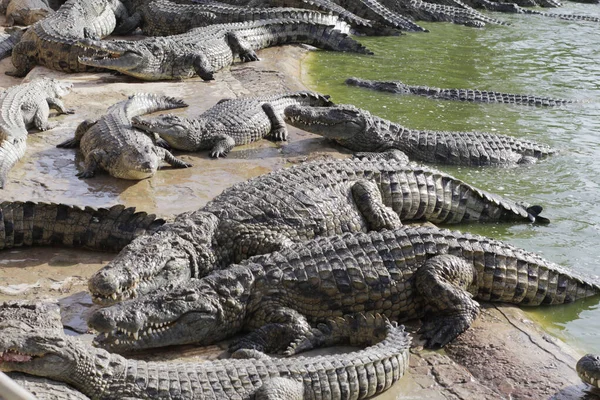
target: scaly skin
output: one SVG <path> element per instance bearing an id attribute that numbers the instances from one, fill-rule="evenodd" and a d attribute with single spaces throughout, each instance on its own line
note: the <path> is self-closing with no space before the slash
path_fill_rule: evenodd
<path id="1" fill-rule="evenodd" d="M 48 119 L 50 107 L 62 114 L 70 113 L 74 111 L 65 108 L 60 98 L 69 93 L 72 87 L 71 83 L 61 82 L 54 79 L 42 78 L 29 83 L 13 86 L 0 93 L 0 188 L 4 187 L 10 170 L 25 153 L 26 148 L 27 128 L 34 127 L 42 131 L 51 129 Z"/>
<path id="2" fill-rule="evenodd" d="M 37 22 L 26 31 L 22 38 L 13 49 L 12 62 L 16 70 L 8 74 L 15 76 L 23 77 L 36 65 L 41 65 L 61 72 L 79 72 L 92 70 L 92 68 L 78 63 L 78 57 L 92 54 L 76 44 L 77 40 L 87 38 L 100 38 L 111 34 L 115 29 L 118 20 L 122 20 L 128 17 L 127 8 L 118 0 L 67 0 L 58 11 Z"/>
<path id="3" fill-rule="evenodd" d="M 382 313 L 392 320 L 424 318 L 421 330 L 429 348 L 444 346 L 469 327 L 479 313 L 479 305 L 475 300 L 504 302 L 528 306 L 561 304 L 600 294 L 600 285 L 596 280 L 579 278 L 569 271 L 534 254 L 505 243 L 477 235 L 427 227 L 405 227 L 395 230 L 373 231 L 366 233 L 348 233 L 295 244 L 282 251 L 255 257 L 221 271 L 216 271 L 204 278 L 171 287 L 165 290 L 99 310 L 89 318 L 89 326 L 104 333 L 97 338 L 99 345 L 116 352 L 187 343 L 211 344 L 242 331 L 252 331 L 232 346 L 231 350 L 254 348 L 261 351 L 294 353 L 297 348 L 308 349 L 312 340 L 299 345 L 303 338 L 314 337 L 316 344 L 321 336 L 313 327 L 328 318 L 359 313 Z"/>
<path id="4" fill-rule="evenodd" d="M 155 174 L 162 160 L 175 167 L 185 168 L 191 165 L 174 157 L 169 151 L 157 146 L 152 138 L 142 132 L 136 130 L 131 126 L 130 119 L 136 116 L 157 111 L 176 108 L 187 107 L 186 103 L 181 100 L 165 96 L 141 93 L 132 96 L 128 99 L 115 104 L 109 108 L 107 114 L 96 121 L 87 120 L 81 123 L 77 129 L 74 139 L 63 142 L 57 147 L 71 148 L 80 146 L 85 160 L 84 170 L 78 176 L 84 178 L 89 178 L 94 176 L 97 170 L 103 169 L 115 177 L 124 179 L 137 180 L 148 178 Z"/>
<path id="5" fill-rule="evenodd" d="M 579 360 L 576 366 L 576 369 L 579 376 L 584 382 L 596 388 L 600 389 L 600 358 L 598 355 L 588 354 Z"/>
<path id="6" fill-rule="evenodd" d="M 348 105 L 339 105 L 330 107 L 289 106 L 285 111 L 287 122 L 296 127 L 328 138 L 354 151 L 368 151 L 373 152 L 396 149 L 405 153 L 411 160 L 454 165 L 481 166 L 506 166 L 520 164 L 533 163 L 554 153 L 553 149 L 548 146 L 508 136 L 477 132 L 455 132 L 410 130 L 388 120 L 372 115 L 367 111 Z"/>
<path id="7" fill-rule="evenodd" d="M 21 316 L 8 318 L 0 307 L 0 370 L 23 372 L 65 382 L 93 400 L 126 399 L 205 400 L 232 399 L 320 399 L 339 400 L 362 399 L 384 392 L 403 376 L 408 367 L 410 339 L 404 329 L 379 316 L 365 316 L 338 318 L 328 321 L 326 326 L 333 332 L 334 340 L 327 343 L 344 342 L 358 345 L 373 344 L 363 350 L 342 354 L 281 359 L 269 357 L 255 350 L 239 354 L 247 359 L 222 359 L 200 363 L 180 362 L 148 362 L 128 359 L 88 345 L 74 337 L 66 336 L 61 329 L 43 329 Z M 60 315 L 55 312 L 46 317 L 60 322 Z"/>
<path id="8" fill-rule="evenodd" d="M 447 89 L 423 86 L 414 86 L 405 84 L 399 81 L 383 81 L 365 80 L 353 77 L 346 80 L 346 84 L 381 91 L 399 94 L 410 94 L 424 96 L 437 99 L 453 100 L 474 102 L 495 103 L 515 104 L 537 106 L 559 106 L 573 103 L 573 100 L 562 99 L 543 97 L 528 95 L 514 94 L 474 89 Z"/>
<path id="9" fill-rule="evenodd" d="M 93 250 L 117 252 L 138 236 L 154 232 L 166 222 L 162 219 L 157 219 L 154 214 L 148 214 L 144 212 L 135 212 L 135 208 L 119 205 L 108 208 L 79 207 L 50 203 L 20 202 L 0 202 L 0 249 L 8 249 L 23 246 L 61 246 L 85 248 Z"/>
<path id="10" fill-rule="evenodd" d="M 401 225 L 400 221 L 425 220 L 440 223 L 507 221 L 549 221 L 539 215 L 542 207 L 517 203 L 480 190 L 441 172 L 424 168 L 412 168 L 392 160 L 345 160 L 308 163 L 255 178 L 226 190 L 200 210 L 179 215 L 173 223 L 165 225 L 154 235 L 136 240 L 128 246 L 106 267 L 98 272 L 90 279 L 89 288 L 95 302 L 104 304 L 146 293 L 208 274 L 211 270 L 225 267 L 257 254 L 263 254 L 289 247 L 292 243 L 341 233 L 395 228 Z"/>
<path id="11" fill-rule="evenodd" d="M 468 6 L 460 7 L 450 5 L 436 4 L 429 2 L 418 0 L 408 0 L 396 1 L 384 0 L 383 3 L 392 10 L 400 14 L 410 16 L 417 20 L 436 22 L 449 22 L 474 27 L 483 27 L 487 23 L 499 25 L 508 25 L 507 23 L 487 16 Z"/>
<path id="12" fill-rule="evenodd" d="M 337 17 L 333 15 L 309 11 L 305 9 L 285 7 L 271 8 L 259 8 L 238 6 L 215 2 L 190 4 L 178 4 L 168 0 L 153 0 L 141 6 L 138 10 L 142 22 L 141 27 L 144 34 L 148 36 L 164 36 L 182 34 L 194 28 L 216 24 L 275 19 L 292 18 L 296 20 L 335 26 L 341 32 L 348 33 L 349 26 L 339 21 Z"/>
<path id="13" fill-rule="evenodd" d="M 299 21 L 292 19 L 278 19 L 215 25 L 194 29 L 184 34 L 150 38 L 138 41 L 105 41 L 81 40 L 81 44 L 97 53 L 108 52 L 111 58 L 97 57 L 80 57 L 78 61 L 87 65 L 114 70 L 144 80 L 162 80 L 190 78 L 197 74 L 206 81 L 214 79 L 213 73 L 232 64 L 235 56 L 239 56 L 242 61 L 254 61 L 258 60 L 255 50 L 282 44 L 295 43 L 307 43 L 323 49 L 371 54 L 368 50 L 348 36 L 326 25 Z"/>
<path id="14" fill-rule="evenodd" d="M 328 106 L 333 104 L 328 97 L 312 92 L 296 92 L 262 97 L 255 97 L 227 100 L 223 100 L 194 119 L 184 118 L 174 115 L 163 115 L 153 118 L 145 118 L 137 117 L 132 119 L 132 126 L 151 133 L 157 134 L 175 149 L 190 151 L 211 150 L 210 155 L 215 158 L 226 156 L 233 147 L 250 143 L 268 136 L 274 140 L 287 140 L 288 133 L 283 118 L 283 110 L 290 105 Z"/>
<path id="15" fill-rule="evenodd" d="M 11 55 L 13 49 L 16 44 L 21 38 L 25 30 L 12 28 L 13 32 L 0 34 L 0 60 L 5 58 Z"/>

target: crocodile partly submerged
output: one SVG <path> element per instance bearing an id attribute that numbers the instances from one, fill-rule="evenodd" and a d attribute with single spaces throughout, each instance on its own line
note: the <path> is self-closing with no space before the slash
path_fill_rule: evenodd
<path id="1" fill-rule="evenodd" d="M 273 358 L 256 351 L 237 354 L 245 359 L 221 359 L 201 363 L 183 362 L 150 362 L 128 359 L 91 346 L 75 337 L 65 335 L 61 328 L 37 323 L 42 319 L 55 321 L 53 325 L 60 325 L 60 312 L 38 305 L 3 304 L 0 308 L 0 371 L 19 371 L 67 383 L 93 400 L 125 399 L 204 400 L 235 399 L 322 399 L 339 400 L 362 399 L 384 392 L 403 376 L 408 367 L 410 339 L 404 328 L 380 316 L 360 316 L 331 319 L 327 324 L 336 339 L 330 343 L 344 342 L 359 346 L 370 345 L 364 349 L 344 354 L 335 354 L 311 357 Z"/>
<path id="2" fill-rule="evenodd" d="M 152 112 L 183 107 L 187 107 L 186 103 L 182 100 L 171 97 L 145 93 L 140 93 L 131 96 L 127 99 L 115 104 L 109 108 L 107 114 L 96 120 L 85 120 L 77 127 L 74 138 L 61 143 L 56 147 L 69 148 L 80 147 L 85 159 L 84 170 L 76 175 L 82 178 L 89 178 L 94 176 L 97 170 L 104 169 L 113 176 L 118 178 L 136 180 L 148 178 L 155 174 L 162 160 L 174 167 L 187 168 L 191 165 L 175 157 L 167 150 L 156 145 L 154 135 L 152 138 L 143 132 L 133 128 L 130 121 L 133 117 Z"/>
<path id="3" fill-rule="evenodd" d="M 156 234 L 135 240 L 104 268 L 97 272 L 89 281 L 89 288 L 95 302 L 105 304 L 147 293 L 163 287 L 206 275 L 215 268 L 223 268 L 254 255 L 267 253 L 289 247 L 292 243 L 347 232 L 355 232 L 400 227 L 401 221 L 426 220 L 436 223 L 507 221 L 526 221 L 549 222 L 540 214 L 542 207 L 518 203 L 478 189 L 449 175 L 431 169 L 408 167 L 394 160 L 374 159 L 359 160 L 347 159 L 324 162 L 313 162 L 266 174 L 229 188 L 200 210 L 181 214 L 171 223 L 164 225 Z"/>
<path id="4" fill-rule="evenodd" d="M 180 117 L 172 114 L 149 118 L 136 117 L 132 119 L 132 126 L 158 135 L 168 143 L 171 147 L 179 150 L 194 151 L 209 149 L 211 158 L 225 157 L 233 147 L 250 143 L 266 137 L 277 141 L 281 140 L 286 141 L 288 135 L 283 115 L 284 108 L 293 105 L 328 106 L 333 104 L 328 97 L 317 93 L 302 91 L 303 92 L 287 93 L 263 97 L 253 97 L 221 100 L 217 104 L 194 119 Z"/>
<path id="5" fill-rule="evenodd" d="M 0 188 L 4 188 L 9 172 L 25 153 L 28 133 L 27 129 L 33 127 L 43 131 L 51 129 L 48 119 L 51 108 L 62 114 L 73 113 L 73 110 L 67 109 L 60 99 L 72 90 L 72 83 L 46 78 L 41 78 L 28 83 L 13 86 L 0 93 Z"/>
<path id="6" fill-rule="evenodd" d="M 372 54 L 369 50 L 347 35 L 327 25 L 293 19 L 274 19 L 215 25 L 193 29 L 184 34 L 161 37 L 154 37 L 136 41 L 117 40 L 111 41 L 81 40 L 80 44 L 98 54 L 108 54 L 108 58 L 104 56 L 79 57 L 79 62 L 86 65 L 109 69 L 144 80 L 168 80 L 190 78 L 197 75 L 204 80 L 213 80 L 215 72 L 232 64 L 236 55 L 245 62 L 258 60 L 255 50 L 282 44 L 295 43 L 303 43 L 329 50 L 354 52 L 364 54 Z"/>
<path id="7" fill-rule="evenodd" d="M 430 227 L 404 227 L 400 229 L 343 234 L 295 244 L 279 252 L 257 256 L 197 280 L 171 286 L 164 290 L 98 310 L 89 318 L 88 325 L 103 333 L 97 339 L 98 344 L 113 351 L 124 351 L 186 343 L 211 344 L 242 331 L 251 331 L 230 349 L 255 348 L 262 351 L 294 353 L 298 339 L 314 337 L 315 343 L 326 334 L 313 327 L 327 318 L 358 313 L 380 313 L 395 321 L 420 318 L 424 321 L 420 331 L 428 347 L 442 347 L 468 328 L 479 314 L 480 306 L 476 300 L 503 302 L 527 306 L 562 304 L 600 294 L 600 281 L 581 277 L 526 250 L 482 236 Z M 300 348 L 309 349 L 312 343 L 309 339 Z"/>
<path id="8" fill-rule="evenodd" d="M 0 249 L 8 249 L 24 246 L 60 246 L 84 248 L 92 250 L 117 252 L 138 236 L 155 232 L 166 221 L 146 212 L 136 212 L 135 208 L 118 205 L 107 208 L 79 207 L 53 203 L 10 201 L 0 203 Z"/>
<path id="9" fill-rule="evenodd" d="M 539 106 L 559 106 L 574 103 L 573 100 L 525 95 L 475 89 L 455 89 L 408 85 L 400 81 L 381 81 L 367 80 L 353 77 L 346 80 L 346 84 L 370 89 L 398 94 L 410 94 L 423 96 L 438 99 L 490 103 L 500 103 Z"/>
<path id="10" fill-rule="evenodd" d="M 285 110 L 287 122 L 300 129 L 326 137 L 354 151 L 370 151 L 375 152 L 390 149 L 396 149 L 405 153 L 411 160 L 443 164 L 477 166 L 503 166 L 533 163 L 554 153 L 554 149 L 546 145 L 509 136 L 480 132 L 458 132 L 413 130 L 371 114 L 367 111 L 350 105 L 338 105 L 330 107 L 313 107 L 292 105 Z"/>

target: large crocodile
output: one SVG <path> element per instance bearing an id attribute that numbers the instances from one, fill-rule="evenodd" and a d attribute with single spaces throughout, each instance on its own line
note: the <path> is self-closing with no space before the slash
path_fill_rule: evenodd
<path id="1" fill-rule="evenodd" d="M 222 268 L 256 254 L 264 254 L 290 246 L 294 242 L 304 241 L 320 236 L 329 236 L 341 233 L 399 227 L 401 220 L 426 220 L 438 223 L 451 223 L 481 221 L 548 221 L 539 215 L 542 207 L 520 204 L 480 190 L 441 172 L 424 168 L 411 168 L 392 160 L 359 160 L 347 159 L 324 162 L 313 162 L 267 174 L 229 188 L 200 210 L 179 215 L 174 222 L 163 226 L 155 235 L 139 238 L 126 247 L 109 265 L 94 275 L 88 284 L 95 302 L 102 303 L 112 302 L 152 291 L 171 283 L 183 282 L 192 277 L 202 277 L 215 268 Z"/>
<path id="2" fill-rule="evenodd" d="M 0 202 L 0 249 L 7 249 L 24 246 L 63 246 L 84 248 L 94 250 L 117 252 L 137 237 L 144 234 L 153 233 L 166 222 L 162 219 L 157 219 L 155 215 L 142 212 L 136 212 L 135 208 L 118 205 L 108 208 L 99 208 L 70 206 L 62 204 L 48 203 L 24 202 Z"/>
<path id="3" fill-rule="evenodd" d="M 398 94 L 410 94 L 424 96 L 437 99 L 490 103 L 500 103 L 539 106 L 559 106 L 569 104 L 574 102 L 573 100 L 535 96 L 531 95 L 514 94 L 476 89 L 453 89 L 408 85 L 400 81 L 384 81 L 366 80 L 353 77 L 346 80 L 346 84 L 380 91 Z"/>
<path id="4" fill-rule="evenodd" d="M 274 140 L 287 140 L 288 135 L 283 116 L 284 109 L 291 105 L 328 106 L 333 104 L 327 96 L 309 92 L 294 92 L 262 97 L 254 97 L 226 100 L 222 100 L 196 118 L 192 119 L 184 118 L 170 114 L 147 119 L 138 117 L 132 119 L 132 126 L 159 135 L 172 147 L 179 150 L 196 151 L 209 149 L 211 157 L 225 157 L 233 147 L 250 143 L 268 137 Z"/>
<path id="5" fill-rule="evenodd" d="M 480 305 L 474 300 L 504 302 L 529 306 L 561 304 L 600 294 L 600 281 L 580 278 L 573 273 L 532 253 L 502 242 L 481 236 L 431 227 L 404 227 L 399 229 L 358 233 L 354 232 L 295 244 L 279 252 L 257 256 L 197 280 L 175 285 L 140 298 L 123 302 L 97 311 L 88 320 L 89 326 L 103 333 L 97 337 L 98 344 L 115 352 L 186 343 L 211 344 L 242 331 L 251 331 L 247 336 L 234 343 L 231 349 L 254 348 L 264 351 L 294 353 L 299 340 L 307 339 L 300 347 L 303 351 L 311 347 L 311 336 L 318 340 L 326 334 L 313 327 L 327 318 L 358 313 L 382 313 L 392 320 L 423 319 L 421 331 L 428 347 L 444 346 L 469 327 L 479 313 Z"/>
<path id="6" fill-rule="evenodd" d="M 80 147 L 85 158 L 84 170 L 76 175 L 83 178 L 89 178 L 94 176 L 97 170 L 104 169 L 113 176 L 118 178 L 136 180 L 145 179 L 155 174 L 162 160 L 177 168 L 185 168 L 191 165 L 176 158 L 167 150 L 155 144 L 155 140 L 143 132 L 133 128 L 130 122 L 131 118 L 146 113 L 188 106 L 184 101 L 170 97 L 153 94 L 142 93 L 131 96 L 127 99 L 117 103 L 110 107 L 107 113 L 98 120 L 85 120 L 77 128 L 74 139 L 68 140 L 57 146 L 66 148 Z"/>
<path id="7" fill-rule="evenodd" d="M 287 7 L 267 8 L 245 7 L 216 2 L 189 4 L 180 4 L 167 0 L 152 0 L 137 8 L 138 17 L 141 21 L 142 32 L 148 36 L 165 36 L 185 33 L 193 28 L 216 24 L 273 19 L 291 18 L 328 25 L 332 25 L 341 32 L 348 33 L 349 26 L 345 23 L 338 20 L 337 16 L 318 12 L 309 11 L 305 9 Z"/>
<path id="8" fill-rule="evenodd" d="M 78 63 L 78 57 L 91 53 L 82 47 L 76 45 L 77 39 L 90 38 L 100 38 L 111 34 L 117 26 L 117 21 L 126 20 L 129 16 L 127 10 L 120 0 L 69 0 L 54 13 L 32 25 L 13 49 L 12 62 L 16 70 L 6 74 L 23 77 L 37 64 L 56 70 L 66 72 L 79 72 L 92 69 L 87 66 Z"/>
<path id="9" fill-rule="evenodd" d="M 50 107 L 63 114 L 74 112 L 66 108 L 60 99 L 71 91 L 72 83 L 58 81 L 54 79 L 42 78 L 31 82 L 13 86 L 0 93 L 0 188 L 4 187 L 9 172 L 18 160 L 22 158 L 26 150 L 27 128 L 34 127 L 43 131 L 51 128 L 48 119 Z"/>
<path id="10" fill-rule="evenodd" d="M 600 389 L 600 356 L 592 354 L 587 354 L 579 360 L 576 366 L 576 370 L 580 378 L 585 382 L 591 385 L 596 388 Z"/>
<path id="11" fill-rule="evenodd" d="M 336 141 L 343 146 L 355 151 L 382 151 L 388 149 L 397 149 L 405 153 L 411 160 L 454 165 L 485 166 L 490 165 L 501 166 L 531 163 L 552 154 L 556 151 L 545 145 L 504 135 L 478 132 L 456 132 L 411 130 L 385 119 L 372 115 L 368 111 L 357 108 L 351 105 L 339 105 L 330 107 L 289 106 L 285 111 L 286 119 L 291 125 Z"/>
<path id="12" fill-rule="evenodd" d="M 364 349 L 345 354 L 334 354 L 312 357 L 272 358 L 256 351 L 240 354 L 247 359 L 222 359 L 200 363 L 184 362 L 148 362 L 129 359 L 93 347 L 77 338 L 65 335 L 61 328 L 38 326 L 30 315 L 44 313 L 46 318 L 60 323 L 59 311 L 37 310 L 38 306 L 31 306 L 29 311 L 19 304 L 16 313 L 12 304 L 4 304 L 0 309 L 0 371 L 18 371 L 66 382 L 93 400 L 128 399 L 200 400 L 235 399 L 287 399 L 291 400 L 312 399 L 346 400 L 368 398 L 389 389 L 406 371 L 408 366 L 410 339 L 404 328 L 380 316 L 350 317 L 333 319 L 328 322 L 328 327 L 336 336 L 335 342 L 349 342 L 355 345 L 372 345 Z"/>
<path id="13" fill-rule="evenodd" d="M 215 71 L 231 65 L 236 55 L 243 61 L 253 61 L 258 60 L 255 50 L 281 44 L 294 43 L 305 43 L 329 50 L 344 51 L 371 54 L 366 48 L 348 36 L 326 25 L 289 19 L 275 19 L 226 24 L 220 24 L 193 29 L 185 34 L 150 38 L 138 41 L 117 40 L 113 41 L 97 41 L 89 39 L 80 42 L 83 46 L 99 53 L 108 52 L 110 57 L 95 56 L 78 58 L 80 62 L 87 65 L 114 70 L 144 80 L 182 79 L 198 75 L 205 80 L 211 80 Z"/>

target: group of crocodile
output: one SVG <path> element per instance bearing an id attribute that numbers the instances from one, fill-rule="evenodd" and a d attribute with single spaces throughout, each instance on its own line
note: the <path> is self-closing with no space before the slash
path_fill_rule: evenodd
<path id="1" fill-rule="evenodd" d="M 229 347 L 242 361 L 220 360 L 199 365 L 151 363 L 131 360 L 93 348 L 63 334 L 59 321 L 38 325 L 35 314 L 54 314 L 41 306 L 5 305 L 0 308 L 0 370 L 19 371 L 64 381 L 91 398 L 198 398 L 366 398 L 387 389 L 407 370 L 409 338 L 402 328 L 388 322 L 422 318 L 421 332 L 429 347 L 442 347 L 469 327 L 480 311 L 476 300 L 509 302 L 522 305 L 561 304 L 600 294 L 600 282 L 578 277 L 530 252 L 484 237 L 428 227 L 406 228 L 401 223 L 412 220 L 442 223 L 512 221 L 547 223 L 540 206 L 517 203 L 471 186 L 442 172 L 406 164 L 407 159 L 455 165 L 506 165 L 530 163 L 554 153 L 549 146 L 501 135 L 466 132 L 413 131 L 349 105 L 334 105 L 328 96 L 307 92 L 224 100 L 194 119 L 165 114 L 157 118 L 141 118 L 144 113 L 187 106 L 183 100 L 151 94 L 137 94 L 112 106 L 101 119 L 83 121 L 72 138 L 59 147 L 81 147 L 86 162 L 80 177 L 91 177 L 100 168 L 119 178 L 142 179 L 153 175 L 162 159 L 176 168 L 190 165 L 172 155 L 165 147 L 189 151 L 209 149 L 213 157 L 224 157 L 235 146 L 263 138 L 287 140 L 285 121 L 356 151 L 370 152 L 351 159 L 310 163 L 261 176 L 228 189 L 199 211 L 183 213 L 170 222 L 123 207 L 96 209 L 28 202 L 0 203 L 0 248 L 28 245 L 66 245 L 121 253 L 89 281 L 94 302 L 110 306 L 94 313 L 88 324 L 101 333 L 96 342 L 113 352 L 184 343 L 210 344 L 244 330 L 248 333 Z M 256 50 L 282 43 L 308 43 L 325 49 L 370 54 L 369 50 L 348 36 L 346 23 L 358 31 L 383 34 L 424 30 L 411 20 L 449 21 L 474 26 L 501 22 L 473 10 L 474 6 L 502 7 L 483 0 L 470 5 L 457 0 L 437 4 L 418 1 L 300 0 L 277 4 L 275 9 L 250 8 L 267 2 L 175 4 L 168 1 L 68 0 L 62 7 L 28 29 L 13 51 L 14 76 L 24 76 L 37 64 L 67 72 L 109 69 L 144 80 L 190 78 L 215 79 L 215 72 L 232 64 L 237 55 L 242 61 L 258 60 Z M 54 93 L 39 87 L 34 95 L 2 93 L 0 111 L 12 110 L 0 144 L 1 180 L 25 150 L 26 126 L 32 122 L 39 129 L 47 128 L 48 106 L 70 113 L 58 99 L 71 85 L 55 83 Z M 482 91 L 411 87 L 398 82 L 366 82 L 355 78 L 349 84 L 448 99 L 558 106 L 571 101 Z M 268 358 L 263 352 L 297 353 L 314 347 L 345 342 L 362 345 L 382 342 L 347 356 L 283 359 Z M 598 387 L 599 359 L 587 355 L 577 364 L 581 379 Z M 150 38 L 139 40 L 99 40 L 109 34 L 129 32 L 139 26 Z M 314 10 L 298 9 L 309 4 Z"/>

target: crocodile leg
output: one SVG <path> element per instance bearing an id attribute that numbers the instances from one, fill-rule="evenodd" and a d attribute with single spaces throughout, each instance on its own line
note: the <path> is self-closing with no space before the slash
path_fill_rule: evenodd
<path id="1" fill-rule="evenodd" d="M 452 255 L 440 255 L 429 259 L 415 272 L 416 286 L 417 290 L 429 307 L 429 311 L 419 332 L 426 341 L 426 347 L 442 347 L 451 341 L 470 326 L 479 313 L 479 304 L 472 299 L 472 294 L 467 291 L 476 278 L 476 271 L 474 266 L 463 259 Z"/>
<path id="2" fill-rule="evenodd" d="M 55 124 L 51 124 L 48 122 L 49 114 L 49 108 L 48 103 L 43 103 L 38 106 L 36 110 L 32 121 L 34 126 L 41 131 L 45 131 L 53 128 Z"/>
<path id="3" fill-rule="evenodd" d="M 230 47 L 233 53 L 238 55 L 243 62 L 260 61 L 257 55 L 248 42 L 246 41 L 235 32 L 227 32 L 227 40 Z"/>
<path id="4" fill-rule="evenodd" d="M 26 40 L 20 40 L 15 46 L 12 53 L 12 63 L 16 70 L 14 71 L 6 71 L 5 74 L 10 76 L 19 77 L 25 77 L 36 65 L 36 61 L 35 56 L 37 47 L 35 42 Z"/>
<path id="5" fill-rule="evenodd" d="M 305 398 L 304 393 L 304 386 L 302 382 L 291 378 L 279 377 L 275 377 L 268 380 L 260 387 L 256 390 L 253 398 L 256 400 L 272 400 L 281 399 L 300 400 Z"/>
<path id="6" fill-rule="evenodd" d="M 242 355 L 249 349 L 270 353 L 282 352 L 291 344 L 301 340 L 311 334 L 312 329 L 304 316 L 295 310 L 281 307 L 281 308 L 270 309 L 264 308 L 252 318 L 263 323 L 259 328 L 251 332 L 245 336 L 231 344 L 229 349 L 238 359 Z"/>
<path id="7" fill-rule="evenodd" d="M 111 35 L 125 35 L 130 33 L 134 31 L 142 22 L 142 14 L 138 11 L 128 17 L 123 19 L 118 26 L 117 25 Z"/>
<path id="8" fill-rule="evenodd" d="M 224 134 L 218 134 L 214 136 L 214 144 L 211 151 L 210 156 L 214 158 L 226 157 L 229 152 L 235 147 L 235 140 L 231 136 Z"/>
<path id="9" fill-rule="evenodd" d="M 393 209 L 384 205 L 379 188 L 374 182 L 362 180 L 355 183 L 351 188 L 354 201 L 358 209 L 366 220 L 370 230 L 393 229 L 400 228 L 402 224 L 398 215 Z"/>
<path id="10" fill-rule="evenodd" d="M 207 58 L 202 54 L 196 54 L 194 55 L 190 55 L 186 56 L 192 58 L 192 65 L 197 75 L 202 79 L 206 81 L 210 80 L 214 80 L 214 70 Z"/>
<path id="11" fill-rule="evenodd" d="M 74 138 L 63 142 L 57 145 L 58 148 L 75 148 L 79 147 L 81 139 L 86 132 L 94 125 L 99 121 L 97 120 L 85 120 L 80 123 L 76 129 L 75 133 Z"/>
<path id="12" fill-rule="evenodd" d="M 77 177 L 82 178 L 89 178 L 93 177 L 102 164 L 102 160 L 106 157 L 106 153 L 102 150 L 96 149 L 89 153 L 87 158 L 86 158 L 84 166 L 84 170 L 76 175 Z"/>
<path id="13" fill-rule="evenodd" d="M 75 113 L 73 109 L 67 109 L 61 99 L 53 97 L 50 97 L 46 99 L 50 109 L 55 109 L 58 113 L 63 114 L 71 114 Z"/>
<path id="14" fill-rule="evenodd" d="M 155 150 L 160 158 L 170 165 L 177 168 L 187 168 L 192 166 L 191 164 L 187 163 L 184 161 L 177 158 L 171 153 L 167 150 L 163 148 L 158 148 L 158 146 Z"/>
<path id="15" fill-rule="evenodd" d="M 262 106 L 263 111 L 265 112 L 269 119 L 271 123 L 271 129 L 270 136 L 273 140 L 278 141 L 286 141 L 288 136 L 287 129 L 282 115 L 278 114 L 271 103 L 264 103 Z"/>

